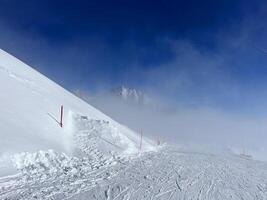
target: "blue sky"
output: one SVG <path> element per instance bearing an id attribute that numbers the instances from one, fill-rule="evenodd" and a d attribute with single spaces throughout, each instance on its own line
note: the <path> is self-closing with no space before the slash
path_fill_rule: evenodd
<path id="1" fill-rule="evenodd" d="M 70 90 L 79 88 L 91 92 L 123 84 L 128 86 L 140 88 L 157 95 L 173 103 L 178 103 L 183 105 L 204 106 L 230 111 L 252 113 L 267 113 L 267 52 L 267 22 L 266 3 L 260 0 L 252 1 L 213 0 L 147 1 L 130 0 L 112 1 L 99 0 L 95 1 L 27 0 L 29 1 L 0 0 L 0 47 L 19 58 Z"/>

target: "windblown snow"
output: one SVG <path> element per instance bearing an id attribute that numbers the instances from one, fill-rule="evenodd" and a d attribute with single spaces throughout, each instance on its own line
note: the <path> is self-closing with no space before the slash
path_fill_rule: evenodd
<path id="1" fill-rule="evenodd" d="M 59 200 L 66 199 L 151 199 L 216 199 L 220 200 L 231 199 L 267 199 L 267 166 L 265 162 L 255 161 L 248 157 L 240 156 L 229 153 L 222 155 L 216 155 L 186 150 L 173 146 L 163 145 L 157 147 L 150 139 L 143 138 L 140 150 L 140 135 L 120 124 L 70 93 L 55 83 L 14 57 L 0 50 L 0 138 L 0 199 L 10 200 L 47 199 Z M 63 128 L 59 127 L 60 108 L 62 104 L 64 107 Z"/>

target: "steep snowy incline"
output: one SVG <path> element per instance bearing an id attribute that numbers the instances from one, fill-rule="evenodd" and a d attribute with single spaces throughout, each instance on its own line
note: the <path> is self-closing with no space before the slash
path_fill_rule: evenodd
<path id="1" fill-rule="evenodd" d="M 52 149 L 56 151 L 60 151 L 72 153 L 73 140 L 72 136 L 73 132 L 73 115 L 79 114 L 89 119 L 107 121 L 113 125 L 120 134 L 125 137 L 120 137 L 126 145 L 124 147 L 123 152 L 131 153 L 137 151 L 139 144 L 139 136 L 129 129 L 119 124 L 93 107 L 83 101 L 61 87 L 41 74 L 14 57 L 0 49 L 0 137 L 0 167 L 1 165 L 1 159 L 10 154 L 26 151 L 34 152 L 35 151 Z M 64 128 L 60 127 L 53 118 L 59 119 L 60 105 L 64 105 Z M 153 148 L 148 141 L 143 141 L 143 149 L 145 150 Z"/>

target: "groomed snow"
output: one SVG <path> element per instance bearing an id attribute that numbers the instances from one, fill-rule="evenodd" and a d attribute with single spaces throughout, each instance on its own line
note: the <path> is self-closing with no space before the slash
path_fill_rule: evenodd
<path id="1" fill-rule="evenodd" d="M 181 199 L 188 200 L 226 200 L 230 199 L 237 200 L 248 200 L 252 199 L 263 200 L 267 198 L 267 164 L 259 161 L 255 161 L 246 159 L 232 155 L 216 155 L 204 153 L 188 151 L 167 146 L 162 148 L 157 152 L 149 152 L 131 159 L 126 159 L 115 157 L 109 161 L 93 163 L 87 159 L 77 159 L 58 154 L 52 151 L 43 152 L 43 151 L 33 154 L 22 154 L 23 158 L 28 157 L 31 161 L 34 156 L 38 162 L 22 162 L 22 160 L 18 160 L 20 172 L 16 175 L 3 178 L 0 178 L 0 198 L 12 200 L 45 199 L 61 200 L 64 199 L 87 200 L 118 199 L 140 200 L 147 199 L 164 200 L 168 199 L 173 200 Z"/>

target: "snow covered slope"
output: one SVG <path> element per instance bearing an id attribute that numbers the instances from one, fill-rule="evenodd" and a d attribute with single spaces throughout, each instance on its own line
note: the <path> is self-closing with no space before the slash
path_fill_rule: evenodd
<path id="1" fill-rule="evenodd" d="M 24 151 L 34 152 L 34 151 L 51 149 L 67 153 L 73 153 L 75 149 L 73 136 L 76 130 L 76 122 L 77 116 L 87 119 L 87 123 L 96 122 L 91 120 L 99 120 L 110 123 L 114 130 L 110 132 L 106 130 L 102 137 L 106 137 L 116 143 L 116 145 L 121 147 L 120 151 L 126 153 L 134 153 L 138 151 L 139 146 L 140 136 L 136 134 L 129 129 L 121 125 L 91 106 L 75 96 L 41 74 L 14 57 L 0 49 L 0 138 L 0 166 L 1 164 L 1 159 L 7 155 Z M 59 126 L 55 119 L 59 120 L 60 109 L 60 105 L 64 105 L 64 112 L 63 129 Z M 143 150 L 148 150 L 153 148 L 147 141 L 143 141 Z"/>

